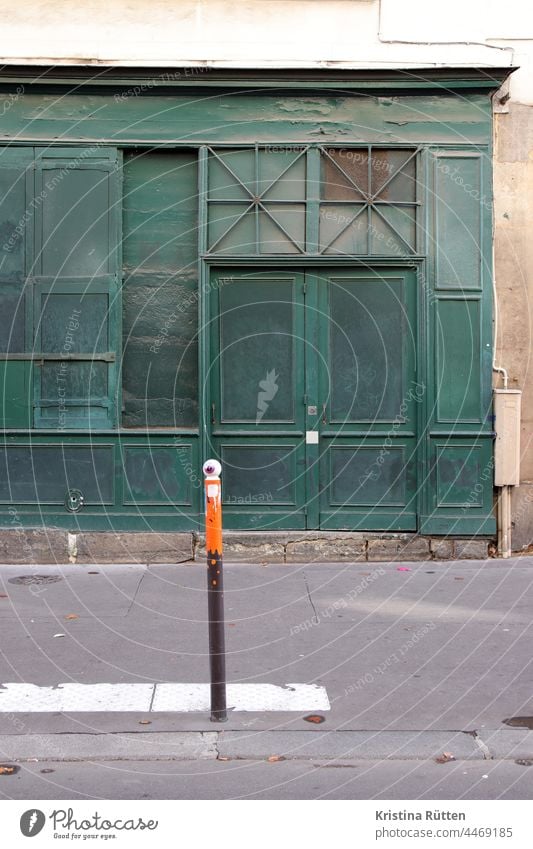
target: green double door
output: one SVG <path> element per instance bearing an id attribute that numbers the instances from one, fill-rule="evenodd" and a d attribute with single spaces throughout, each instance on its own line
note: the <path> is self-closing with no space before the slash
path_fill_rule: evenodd
<path id="1" fill-rule="evenodd" d="M 416 274 L 412 266 L 379 267 L 337 267 L 306 269 L 215 269 L 211 270 L 208 372 L 205 383 L 210 423 L 208 451 L 222 460 L 226 528 L 239 529 L 415 530 L 417 526 L 417 455 L 424 387 L 417 377 L 417 307 Z"/>

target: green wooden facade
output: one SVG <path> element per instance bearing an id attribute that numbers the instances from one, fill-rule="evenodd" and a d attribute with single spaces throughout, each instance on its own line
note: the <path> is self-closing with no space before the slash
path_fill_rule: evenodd
<path id="1" fill-rule="evenodd" d="M 0 461 L 0 507 L 3 526 L 138 530 L 188 530 L 202 527 L 202 460 L 212 454 L 223 461 L 226 527 L 249 529 L 403 530 L 432 534 L 489 534 L 494 533 L 491 406 L 492 318 L 491 95 L 504 73 L 469 70 L 441 73 L 280 73 L 273 75 L 180 71 L 155 74 L 57 70 L 4 69 L 0 88 L 11 97 L 0 126 L 0 384 L 3 427 Z"/>

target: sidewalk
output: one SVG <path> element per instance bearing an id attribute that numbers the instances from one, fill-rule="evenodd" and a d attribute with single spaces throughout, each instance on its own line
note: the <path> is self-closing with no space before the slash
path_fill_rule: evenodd
<path id="1" fill-rule="evenodd" d="M 206 712 L 173 712 L 155 698 L 158 683 L 208 683 L 205 569 L 200 565 L 128 565 L 0 566 L 0 710 L 0 753 L 5 762 L 58 761 L 173 761 L 204 763 L 280 759 L 338 764 L 387 760 L 434 763 L 438 757 L 486 767 L 489 761 L 533 761 L 533 723 L 519 718 L 533 716 L 532 657 L 533 557 L 509 560 L 291 565 L 225 565 L 225 591 L 228 680 L 234 684 L 270 684 L 287 691 L 287 685 L 313 685 L 326 691 L 331 709 L 230 711 L 228 723 L 214 726 Z M 137 684 L 127 691 L 152 693 L 139 711 L 126 703 L 105 711 L 58 708 L 58 684 Z M 30 683 L 56 706 L 45 711 L 26 702 L 7 708 L 11 684 Z M 324 718 L 318 725 L 303 719 L 310 712 Z"/>

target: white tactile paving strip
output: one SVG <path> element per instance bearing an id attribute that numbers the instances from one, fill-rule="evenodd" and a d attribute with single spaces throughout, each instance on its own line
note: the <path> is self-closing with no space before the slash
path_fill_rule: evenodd
<path id="1" fill-rule="evenodd" d="M 111 684 L 107 683 L 89 684 L 66 683 L 53 686 L 41 686 L 19 682 L 0 684 L 0 713 L 65 712 L 204 712 L 210 709 L 210 686 L 206 683 L 167 683 L 157 684 L 129 683 Z M 257 684 L 248 683 L 244 684 L 227 684 L 227 704 L 229 710 L 247 712 L 270 711 L 330 711 L 330 704 L 325 687 L 312 684 L 293 683 L 282 686 L 264 683 Z"/>
<path id="2" fill-rule="evenodd" d="M 267 683 L 251 684 L 227 684 L 227 701 L 228 709 L 250 712 L 257 711 L 293 711 L 330 710 L 330 705 L 326 690 L 323 686 L 292 683 L 284 687 Z M 208 684 L 179 684 L 167 683 L 157 685 L 152 710 L 164 712 L 177 711 L 208 711 L 210 702 L 210 689 Z"/>
<path id="3" fill-rule="evenodd" d="M 60 712 L 149 711 L 154 689 L 154 684 L 133 683 L 119 684 L 98 683 L 90 685 L 71 683 L 59 684 L 55 686 L 40 686 L 24 683 L 8 683 L 0 685 L 0 712 Z"/>

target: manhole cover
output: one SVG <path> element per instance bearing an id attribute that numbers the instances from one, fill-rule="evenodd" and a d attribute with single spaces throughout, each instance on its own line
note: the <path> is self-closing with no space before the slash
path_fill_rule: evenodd
<path id="1" fill-rule="evenodd" d="M 24 575 L 9 579 L 8 582 L 12 584 L 20 584 L 24 585 L 37 584 L 41 585 L 54 583 L 60 581 L 62 578 L 58 575 L 44 575 L 35 574 L 31 575 Z"/>

